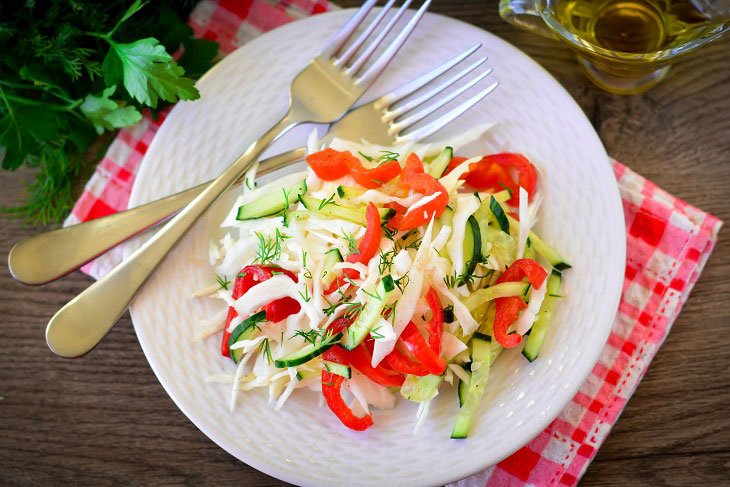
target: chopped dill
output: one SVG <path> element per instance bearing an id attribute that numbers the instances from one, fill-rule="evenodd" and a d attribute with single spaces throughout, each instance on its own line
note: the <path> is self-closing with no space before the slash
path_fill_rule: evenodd
<path id="1" fill-rule="evenodd" d="M 324 208 L 328 205 L 336 205 L 336 203 L 334 200 L 335 196 L 334 192 L 328 199 L 324 200 L 321 201 L 318 207 L 318 210 L 322 210 Z"/>
<path id="2" fill-rule="evenodd" d="M 228 290 L 228 288 L 231 283 L 231 281 L 227 279 L 225 275 L 221 277 L 222 276 L 215 275 L 216 279 L 216 280 L 219 285 L 220 289 L 227 290 Z"/>

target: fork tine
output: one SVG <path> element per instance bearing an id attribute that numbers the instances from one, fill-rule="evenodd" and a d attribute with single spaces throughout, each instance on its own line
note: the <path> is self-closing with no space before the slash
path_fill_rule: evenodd
<path id="1" fill-rule="evenodd" d="M 345 72 L 351 76 L 355 75 L 363 66 L 382 42 L 383 40 L 392 29 L 405 12 L 412 0 L 406 0 L 399 9 L 373 41 L 369 44 L 363 53 L 358 56 L 358 57 Z"/>
<path id="2" fill-rule="evenodd" d="M 425 93 L 421 94 L 397 107 L 390 111 L 390 115 L 395 118 L 419 106 L 423 103 L 437 95 L 478 67 L 486 61 L 487 57 L 483 57 L 470 65 L 439 85 L 430 89 Z"/>
<path id="3" fill-rule="evenodd" d="M 396 144 L 400 144 L 412 141 L 416 141 L 424 139 L 451 122 L 460 116 L 471 108 L 489 94 L 500 84 L 496 82 L 491 85 L 481 92 L 473 96 L 450 111 L 425 125 L 404 135 L 399 135 L 396 139 Z"/>
<path id="4" fill-rule="evenodd" d="M 357 52 L 366 40 L 380 23 L 387 13 L 392 7 L 396 0 L 390 0 L 381 10 L 376 17 L 341 56 L 338 57 L 334 63 L 335 66 L 345 65 Z"/>
<path id="5" fill-rule="evenodd" d="M 367 69 L 365 73 L 358 77 L 357 84 L 368 85 L 373 82 L 395 55 L 424 15 L 432 0 L 425 0 L 421 7 L 411 19 L 405 27 L 371 66 Z"/>
<path id="6" fill-rule="evenodd" d="M 387 107 L 413 93 L 432 81 L 468 57 L 481 47 L 480 43 L 455 57 L 447 61 L 430 71 L 382 96 L 379 99 L 379 108 Z"/>
<path id="7" fill-rule="evenodd" d="M 428 116 L 469 89 L 492 72 L 492 69 L 488 69 L 473 79 L 434 102 L 409 115 L 404 115 L 404 119 L 397 122 L 394 126 L 397 130 L 402 130 L 414 124 Z"/>
<path id="8" fill-rule="evenodd" d="M 320 56 L 327 58 L 334 56 L 346 43 L 352 34 L 362 22 L 372 8 L 377 2 L 377 0 L 367 0 L 355 13 L 344 26 L 340 28 L 337 32 L 328 42 L 324 48 Z"/>

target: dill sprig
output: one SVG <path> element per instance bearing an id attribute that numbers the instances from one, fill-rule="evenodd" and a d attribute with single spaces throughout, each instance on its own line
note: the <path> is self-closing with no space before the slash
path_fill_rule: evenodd
<path id="1" fill-rule="evenodd" d="M 465 271 L 458 275 L 455 271 L 450 275 L 444 277 L 444 282 L 446 283 L 447 287 L 452 288 L 470 283 L 477 279 L 487 278 L 491 276 L 495 271 L 490 269 L 485 274 L 481 275 L 476 274 Z M 470 260 L 464 265 L 467 269 L 471 265 L 472 261 Z M 482 261 L 478 261 L 479 264 Z"/>
<path id="2" fill-rule="evenodd" d="M 333 333 L 331 329 L 322 330 L 318 329 L 313 329 L 306 332 L 298 329 L 291 338 L 300 337 L 307 343 L 309 343 L 313 346 L 317 346 L 318 341 L 320 346 L 325 346 L 335 341 L 336 337 Z"/>
<path id="3" fill-rule="evenodd" d="M 393 265 L 393 260 L 396 254 L 396 250 L 392 249 L 386 252 L 381 249 L 379 252 L 379 263 L 378 267 L 380 276 L 386 273 L 390 273 Z"/>
<path id="4" fill-rule="evenodd" d="M 328 199 L 324 200 L 322 200 L 318 206 L 318 210 L 322 210 L 324 208 L 328 205 L 336 205 L 336 203 L 334 200 L 335 196 L 334 192 Z"/>
<path id="5" fill-rule="evenodd" d="M 394 280 L 394 283 L 401 293 L 403 293 L 405 288 L 406 288 L 410 281 L 409 274 L 407 271 L 406 274 L 405 274 L 399 278 Z"/>
<path id="6" fill-rule="evenodd" d="M 343 229 L 343 236 L 347 242 L 348 248 L 350 254 L 359 254 L 360 252 L 356 241 L 353 235 L 349 233 Z"/>
<path id="7" fill-rule="evenodd" d="M 254 232 L 258 240 L 258 246 L 256 250 L 256 258 L 253 262 L 258 262 L 262 265 L 270 264 L 281 257 L 281 244 L 287 239 L 292 238 L 291 236 L 283 235 L 277 228 L 273 239 L 265 236 L 258 232 Z"/>
<path id="8" fill-rule="evenodd" d="M 396 160 L 400 157 L 399 153 L 387 150 L 386 150 L 379 151 L 383 154 L 382 155 L 378 157 L 377 161 L 382 164 L 395 160 Z"/>
<path id="9" fill-rule="evenodd" d="M 364 154 L 360 151 L 358 151 L 358 154 L 368 161 L 371 162 L 373 161 L 373 158 Z"/>
<path id="10" fill-rule="evenodd" d="M 269 364 L 273 362 L 272 355 L 268 336 L 259 343 L 257 350 L 258 354 L 263 354 Z"/>
<path id="11" fill-rule="evenodd" d="M 216 274 L 216 276 L 215 274 L 216 280 L 219 285 L 220 289 L 227 290 L 228 290 L 228 287 L 231 283 L 231 281 L 227 279 L 225 275 L 223 276 L 222 277 Z"/>
<path id="12" fill-rule="evenodd" d="M 383 328 L 382 327 L 382 326 L 377 326 L 377 327 L 369 331 L 371 337 L 374 339 L 381 339 L 385 336 L 378 331 Z"/>

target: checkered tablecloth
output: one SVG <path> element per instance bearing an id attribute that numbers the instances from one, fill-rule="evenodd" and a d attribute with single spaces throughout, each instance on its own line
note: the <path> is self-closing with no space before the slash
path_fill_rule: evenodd
<path id="1" fill-rule="evenodd" d="M 453 484 L 462 487 L 491 486 L 573 486 L 577 483 L 609 433 L 672 326 L 713 249 L 722 221 L 672 196 L 618 162 L 612 163 L 622 196 L 627 232 L 627 258 L 622 298 L 610 336 L 591 374 L 567 407 L 544 431 L 510 457 L 478 474 Z M 189 22 L 197 36 L 220 42 L 222 54 L 227 54 L 257 35 L 299 18 L 331 9 L 332 5 L 322 0 L 201 0 L 191 14 Z M 136 172 L 147 148 L 168 112 L 163 112 L 156 122 L 148 114 L 135 126 L 121 130 L 97 168 L 66 222 L 67 225 L 95 218 L 126 209 Z M 121 260 L 121 250 L 113 250 L 82 269 L 97 279 Z"/>

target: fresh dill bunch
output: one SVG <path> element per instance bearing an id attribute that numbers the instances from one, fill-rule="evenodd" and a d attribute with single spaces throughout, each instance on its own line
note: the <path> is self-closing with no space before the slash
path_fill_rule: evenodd
<path id="1" fill-rule="evenodd" d="M 198 77 L 211 66 L 219 48 L 216 42 L 192 38 L 192 30 L 184 21 L 193 5 L 191 1 L 160 0 L 149 2 L 122 0 L 75 0 L 67 2 L 49 0 L 3 1 L 3 14 L 0 25 L 0 161 L 3 169 L 13 171 L 21 167 L 32 168 L 36 179 L 29 185 L 25 201 L 14 207 L 0 208 L 6 214 L 22 218 L 29 223 L 57 223 L 68 213 L 75 199 L 73 191 L 82 176 L 89 175 L 85 167 L 96 161 L 112 138 L 105 138 L 95 143 L 97 135 L 133 124 L 141 119 L 143 109 L 151 108 L 153 115 L 168 102 L 199 97 L 192 78 Z M 184 53 L 174 62 L 171 54 L 181 49 Z"/>

